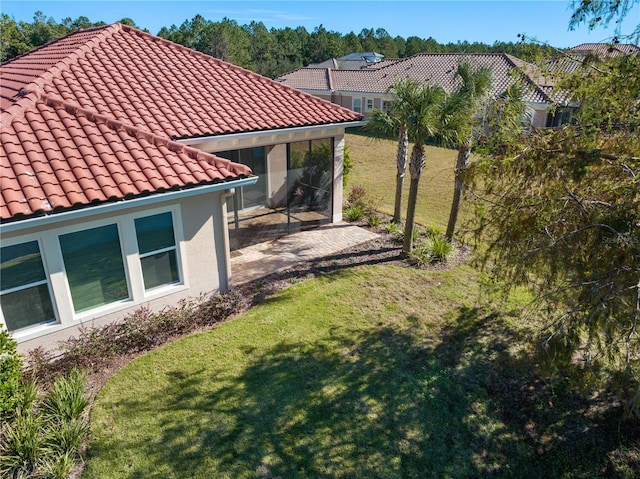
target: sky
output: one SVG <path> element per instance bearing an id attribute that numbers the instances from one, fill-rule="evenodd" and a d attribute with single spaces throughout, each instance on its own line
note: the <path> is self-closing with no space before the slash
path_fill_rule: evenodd
<path id="1" fill-rule="evenodd" d="M 210 21 L 218 21 L 226 17 L 242 25 L 255 21 L 264 23 L 267 28 L 278 28 L 303 26 L 310 32 L 321 25 L 326 29 L 344 34 L 351 32 L 358 34 L 364 28 L 384 28 L 391 36 L 433 38 L 440 43 L 464 41 L 492 44 L 496 41 L 518 42 L 518 34 L 561 48 L 565 48 L 588 42 L 606 42 L 615 35 L 615 25 L 590 31 L 585 24 L 572 31 L 567 30 L 571 12 L 571 0 L 546 0 L 542 1 L 524 0 L 451 0 L 447 1 L 427 0 L 325 0 L 321 1 L 307 0 L 266 1 L 232 0 L 225 1 L 209 0 L 182 1 L 172 0 L 141 0 L 135 1 L 113 0 L 75 0 L 69 1 L 47 0 L 1 0 L 0 11 L 19 21 L 32 22 L 35 11 L 39 11 L 58 22 L 67 17 L 75 19 L 83 15 L 93 22 L 101 21 L 111 23 L 126 17 L 133 19 L 140 28 L 145 28 L 155 35 L 163 27 L 177 26 L 199 14 Z M 631 33 L 640 20 L 640 2 L 637 2 L 622 24 L 622 33 Z"/>

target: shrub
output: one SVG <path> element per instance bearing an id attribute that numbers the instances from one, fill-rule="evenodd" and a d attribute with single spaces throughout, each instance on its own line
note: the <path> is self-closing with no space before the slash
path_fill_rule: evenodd
<path id="1" fill-rule="evenodd" d="M 2 460 L 0 464 L 0 477 L 36 477 L 37 465 L 46 458 L 46 449 L 44 445 L 43 425 L 41 417 L 34 413 L 30 413 L 17 416 L 14 420 L 6 424 L 2 433 L 2 441 L 0 445 L 0 456 Z"/>
<path id="2" fill-rule="evenodd" d="M 357 205 L 347 207 L 344 211 L 344 215 L 347 221 L 351 222 L 360 220 L 364 218 L 365 212 L 361 206 Z"/>
<path id="3" fill-rule="evenodd" d="M 81 452 L 88 430 L 86 412 L 89 401 L 84 393 L 85 385 L 84 377 L 78 371 L 74 371 L 67 377 L 58 377 L 50 391 L 40 400 L 35 399 L 35 385 L 27 386 L 21 390 L 27 397 L 18 402 L 26 408 L 18 411 L 12 420 L 5 423 L 0 432 L 0 456 L 2 460 L 0 467 L 0 476 L 5 477 L 19 478 L 23 477 L 66 478 L 81 457 Z"/>
<path id="4" fill-rule="evenodd" d="M 404 225 L 396 225 L 393 223 L 387 223 L 387 225 L 394 225 L 385 227 L 386 231 L 390 233 L 394 242 L 399 244 L 403 243 L 404 239 Z M 415 226 L 412 231 L 413 242 L 416 242 L 420 235 L 419 229 Z"/>
<path id="5" fill-rule="evenodd" d="M 42 402 L 40 408 L 45 419 L 56 422 L 60 424 L 71 422 L 81 418 L 89 403 L 88 399 L 84 394 L 84 389 L 85 383 L 83 375 L 76 368 L 68 376 L 59 378 L 54 384 L 52 388 Z"/>
<path id="6" fill-rule="evenodd" d="M 369 226 L 374 227 L 378 227 L 381 223 L 381 218 L 376 214 L 370 214 L 368 217 L 367 221 Z"/>
<path id="7" fill-rule="evenodd" d="M 401 228 L 398 224 L 391 222 L 386 222 L 382 224 L 382 226 L 385 232 L 392 235 L 396 234 Z"/>
<path id="8" fill-rule="evenodd" d="M 74 368 L 90 368 L 97 369 L 108 360 L 117 356 L 147 351 L 172 339 L 204 327 L 208 327 L 221 321 L 238 311 L 243 300 L 239 291 L 232 290 L 230 292 L 180 301 L 177 305 L 155 313 L 148 308 L 140 308 L 122 320 L 99 327 L 80 327 L 78 336 L 70 338 L 61 344 L 61 356 L 53 359 L 50 354 L 41 349 L 30 351 L 27 362 L 31 376 L 39 379 L 46 384 L 51 384 L 58 375 L 70 373 Z"/>
<path id="9" fill-rule="evenodd" d="M 425 227 L 424 228 L 424 233 L 427 237 L 434 238 L 440 237 L 442 236 L 444 232 L 440 229 L 432 225 Z"/>
<path id="10" fill-rule="evenodd" d="M 411 255 L 411 260 L 416 264 L 420 266 L 424 266 L 428 264 L 439 262 L 445 262 L 450 259 L 454 252 L 454 246 L 446 239 L 440 236 L 429 237 L 415 247 Z"/>
<path id="11" fill-rule="evenodd" d="M 351 189 L 347 198 L 347 205 L 352 206 L 359 206 L 363 208 L 361 209 L 366 209 L 368 203 L 367 198 L 366 191 L 364 187 L 356 185 L 354 185 Z"/>
<path id="12" fill-rule="evenodd" d="M 345 145 L 343 153 L 343 187 L 347 185 L 348 179 L 349 174 L 353 167 L 353 161 L 350 156 L 349 148 Z"/>
<path id="13" fill-rule="evenodd" d="M 13 340 L 4 326 L 0 326 L 0 420 L 6 420 L 12 417 L 15 412 L 17 403 L 20 395 L 21 381 L 23 374 L 23 366 L 21 358 L 17 352 L 17 342 Z"/>

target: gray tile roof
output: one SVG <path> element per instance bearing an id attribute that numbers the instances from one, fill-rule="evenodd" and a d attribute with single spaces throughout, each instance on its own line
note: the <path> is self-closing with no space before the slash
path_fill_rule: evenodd
<path id="1" fill-rule="evenodd" d="M 571 52 L 576 52 L 584 54 L 594 54 L 600 56 L 613 56 L 626 55 L 640 52 L 640 47 L 633 44 L 618 44 L 596 43 L 584 43 L 568 49 Z"/>
<path id="2" fill-rule="evenodd" d="M 490 67 L 492 72 L 493 95 L 500 95 L 513 83 L 518 72 L 523 72 L 525 81 L 530 87 L 525 94 L 525 101 L 537 103 L 545 103 L 551 100 L 545 92 L 545 79 L 535 66 L 507 54 L 419 54 L 405 59 L 387 60 L 365 69 L 357 70 L 339 70 L 311 68 L 304 68 L 282 75 L 278 80 L 292 87 L 305 90 L 318 90 L 383 94 L 397 79 L 410 78 L 430 84 L 441 85 L 448 93 L 457 88 L 456 71 L 458 65 L 463 62 L 467 62 L 473 67 Z"/>

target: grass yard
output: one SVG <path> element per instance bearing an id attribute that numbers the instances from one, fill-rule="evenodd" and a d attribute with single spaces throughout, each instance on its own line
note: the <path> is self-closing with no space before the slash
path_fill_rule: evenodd
<path id="1" fill-rule="evenodd" d="M 430 271 L 388 266 L 359 266 L 298 283 L 262 303 L 248 313 L 209 332 L 193 335 L 136 359 L 108 381 L 93 407 L 87 478 L 290 478 L 563 477 L 634 476 L 633 465 L 621 445 L 616 421 L 609 416 L 590 418 L 585 416 L 585 401 L 571 392 L 543 385 L 531 375 L 532 366 L 520 344 L 528 331 L 515 327 L 509 306 L 498 309 L 481 305 L 476 271 L 464 265 L 449 271 Z"/>
<path id="2" fill-rule="evenodd" d="M 396 175 L 396 158 L 397 142 L 390 140 L 381 140 L 357 134 L 347 134 L 345 139 L 353 165 L 345 192 L 345 199 L 352 186 L 356 185 L 364 187 L 367 193 L 375 202 L 378 210 L 389 215 L 393 215 Z M 446 229 L 453 195 L 454 181 L 454 169 L 457 155 L 457 151 L 440 147 L 426 146 L 426 164 L 421 177 L 416 214 L 416 222 L 426 226 L 433 225 L 442 230 Z M 403 206 L 403 217 L 405 217 L 410 178 L 408 166 L 404 183 Z M 459 226 L 464 220 L 466 215 L 464 202 L 460 213 Z"/>

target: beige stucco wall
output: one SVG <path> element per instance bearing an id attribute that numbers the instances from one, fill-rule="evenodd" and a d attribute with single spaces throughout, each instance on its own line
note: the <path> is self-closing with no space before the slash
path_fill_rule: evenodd
<path id="1" fill-rule="evenodd" d="M 57 222 L 54 226 L 35 226 L 18 232 L 2 233 L 3 242 L 40 240 L 43 260 L 51 279 L 51 286 L 55 291 L 58 324 L 37 326 L 14 334 L 21 353 L 39 346 L 54 350 L 58 342 L 78 334 L 80 325 L 97 326 L 120 320 L 142 306 L 147 306 L 156 311 L 168 305 L 173 305 L 183 298 L 196 297 L 203 293 L 214 293 L 227 289 L 230 281 L 225 209 L 223 190 L 164 202 L 156 202 L 151 205 L 123 209 L 119 212 L 111 212 Z M 127 266 L 130 292 L 130 300 L 98 309 L 92 313 L 78 315 L 74 313 L 69 294 L 58 244 L 58 234 L 74 229 L 87 229 L 102 224 L 118 222 L 121 232 L 121 241 Z M 149 214 L 168 210 L 174 212 L 174 222 L 179 243 L 178 253 L 181 260 L 182 284 L 168 286 L 160 290 L 145 293 L 136 272 L 139 268 L 139 261 L 136 254 L 131 254 L 131 249 L 137 249 L 123 231 L 125 223 L 120 223 L 121 218 Z"/>

